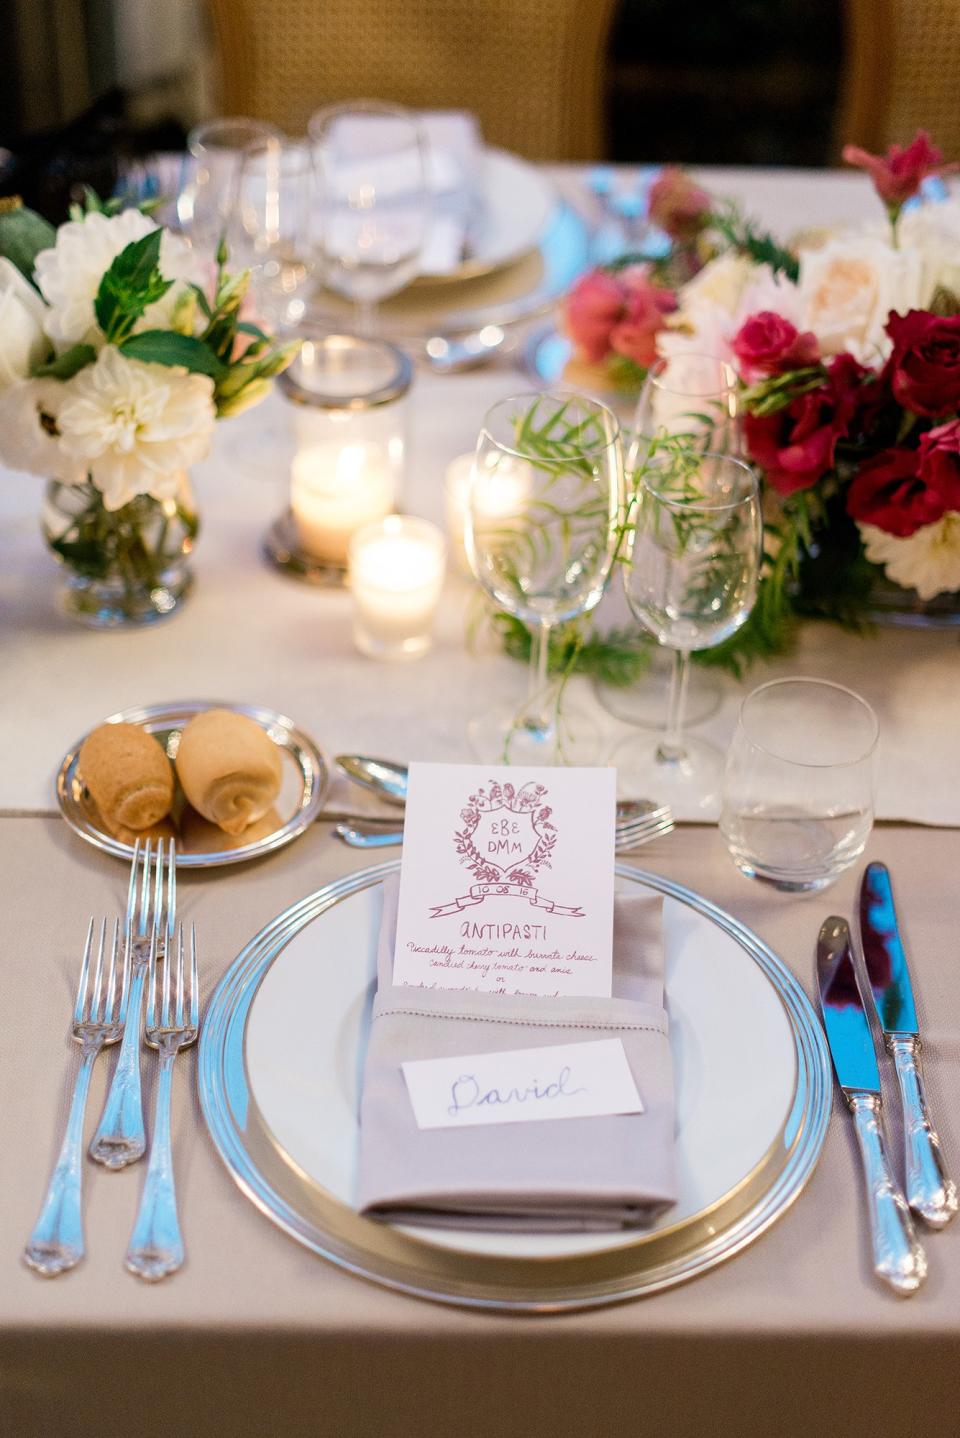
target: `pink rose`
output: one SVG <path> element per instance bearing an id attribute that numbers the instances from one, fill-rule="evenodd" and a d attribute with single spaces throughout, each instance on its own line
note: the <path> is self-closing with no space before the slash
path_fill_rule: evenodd
<path id="1" fill-rule="evenodd" d="M 957 169 L 956 164 L 942 165 L 942 151 L 931 144 L 929 134 L 920 129 L 909 146 L 892 145 L 885 156 L 873 155 L 861 148 L 853 145 L 845 146 L 842 153 L 845 162 L 864 169 L 869 173 L 879 196 L 887 207 L 895 216 L 905 202 L 917 193 L 923 180 L 932 175 L 949 173 Z"/>
<path id="2" fill-rule="evenodd" d="M 653 283 L 643 267 L 635 267 L 623 272 L 620 277 L 626 292 L 626 307 L 623 316 L 610 333 L 610 343 L 613 350 L 643 368 L 649 368 L 657 358 L 656 337 L 664 325 L 665 316 L 677 310 L 677 301 L 674 293 Z"/>
<path id="3" fill-rule="evenodd" d="M 584 359 L 592 363 L 599 363 L 605 359 L 610 349 L 612 331 L 623 317 L 625 305 L 623 288 L 617 277 L 607 271 L 596 269 L 582 276 L 567 297 L 565 308 L 565 330 Z"/>
<path id="4" fill-rule="evenodd" d="M 649 220 L 677 241 L 690 241 L 703 228 L 709 213 L 711 202 L 709 194 L 697 185 L 686 172 L 676 166 L 665 166 L 650 190 L 648 205 Z"/>
<path id="5" fill-rule="evenodd" d="M 748 318 L 732 340 L 732 347 L 741 375 L 746 382 L 751 383 L 761 378 L 816 364 L 820 358 L 818 341 L 811 331 L 800 333 L 790 321 L 772 311 L 762 311 Z"/>

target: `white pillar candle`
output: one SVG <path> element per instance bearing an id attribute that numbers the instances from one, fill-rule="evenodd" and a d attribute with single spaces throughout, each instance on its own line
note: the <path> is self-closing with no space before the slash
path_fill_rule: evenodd
<path id="1" fill-rule="evenodd" d="M 389 514 L 395 503 L 395 479 L 390 457 L 380 448 L 357 443 L 340 445 L 325 443 L 302 449 L 294 457 L 291 475 L 291 507 L 300 543 L 311 556 L 334 563 L 345 564 L 351 537 L 362 527 Z"/>
<path id="2" fill-rule="evenodd" d="M 445 545 L 440 529 L 426 521 L 392 514 L 380 522 L 368 526 L 354 535 L 349 552 L 349 580 L 354 602 L 354 636 L 358 649 L 372 657 L 399 659 L 416 658 L 428 650 L 432 641 L 432 627 L 443 583 L 445 564 Z"/>
<path id="3" fill-rule="evenodd" d="M 487 459 L 493 462 L 482 476 L 474 503 L 476 515 L 489 519 L 506 518 L 519 514 L 531 493 L 532 481 L 530 466 L 524 461 L 490 455 Z M 470 571 L 465 544 L 465 532 L 475 455 L 471 453 L 456 457 L 447 467 L 444 484 L 446 524 L 451 552 L 462 569 Z"/>

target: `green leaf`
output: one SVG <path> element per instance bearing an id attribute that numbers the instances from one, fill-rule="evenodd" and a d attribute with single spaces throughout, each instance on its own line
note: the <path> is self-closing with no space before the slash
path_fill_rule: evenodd
<path id="1" fill-rule="evenodd" d="M 227 373 L 227 369 L 201 339 L 172 331 L 160 330 L 148 330 L 128 337 L 120 346 L 122 353 L 128 357 L 142 362 L 184 367 L 191 372 L 207 375 L 217 381 Z"/>
<path id="2" fill-rule="evenodd" d="M 768 233 L 761 230 L 743 216 L 737 206 L 731 202 L 724 208 L 710 213 L 708 228 L 713 229 L 734 249 L 752 259 L 755 263 L 768 265 L 776 273 L 782 273 L 794 283 L 799 279 L 799 262 L 795 254 L 783 247 Z"/>
<path id="3" fill-rule="evenodd" d="M 81 369 L 95 361 L 97 352 L 92 345 L 80 343 L 72 346 L 54 360 L 37 368 L 36 375 L 42 377 L 51 377 L 62 380 L 69 380 Z"/>
<path id="4" fill-rule="evenodd" d="M 56 240 L 56 230 L 43 217 L 22 205 L 18 198 L 0 200 L 0 253 L 10 261 L 32 284 L 34 264 L 37 255 L 41 250 L 52 247 Z"/>
<path id="5" fill-rule="evenodd" d="M 159 256 L 163 230 L 156 229 L 125 247 L 116 257 L 102 278 L 94 304 L 97 323 L 109 341 L 119 343 L 128 336 L 149 305 L 155 303 L 170 289 L 172 282 L 164 279 L 159 269 Z"/>

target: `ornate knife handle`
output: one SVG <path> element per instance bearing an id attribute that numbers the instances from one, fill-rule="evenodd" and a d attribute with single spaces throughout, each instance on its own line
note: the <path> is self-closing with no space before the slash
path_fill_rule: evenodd
<path id="1" fill-rule="evenodd" d="M 852 1112 L 863 1165 L 869 1214 L 875 1272 L 900 1295 L 909 1296 L 918 1290 L 926 1275 L 927 1267 L 925 1254 L 916 1237 L 907 1204 L 896 1184 L 887 1155 L 880 1119 L 881 1104 L 878 1095 L 867 1093 L 849 1093 L 846 1100 Z"/>
<path id="2" fill-rule="evenodd" d="M 920 1041 L 915 1035 L 886 1035 L 887 1048 L 894 1060 L 902 1102 L 904 1129 L 906 1180 L 906 1195 L 909 1205 L 931 1228 L 942 1228 L 958 1211 L 957 1185 L 947 1175 L 941 1143 L 927 1112 L 920 1060 Z"/>

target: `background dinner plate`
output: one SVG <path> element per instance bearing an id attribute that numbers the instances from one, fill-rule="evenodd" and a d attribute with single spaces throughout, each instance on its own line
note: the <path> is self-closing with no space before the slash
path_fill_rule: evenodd
<path id="1" fill-rule="evenodd" d="M 664 893 L 667 990 L 678 1093 L 677 1134 L 680 1196 L 677 1206 L 649 1230 L 599 1234 L 510 1234 L 394 1227 L 362 1218 L 352 1208 L 356 1170 L 359 1094 L 372 995 L 382 877 L 398 867 L 394 862 L 333 883 L 281 915 L 243 951 L 219 985 L 206 1016 L 200 1055 L 200 1097 L 213 1138 L 236 1181 L 268 1217 L 305 1245 L 347 1268 L 407 1293 L 472 1306 L 537 1312 L 591 1306 L 659 1290 L 701 1272 L 749 1243 L 793 1201 L 811 1173 L 823 1142 L 830 1105 L 829 1067 L 822 1032 L 802 989 L 775 956 L 738 922 L 685 888 L 620 865 L 618 887 L 644 886 Z"/>
<path id="2" fill-rule="evenodd" d="M 321 808 L 330 785 L 329 763 L 313 741 L 288 718 L 268 709 L 221 701 L 193 701 L 127 709 L 101 722 L 138 724 L 158 739 L 171 760 L 175 759 L 181 731 L 193 716 L 211 709 L 226 709 L 247 716 L 259 724 L 282 753 L 282 786 L 274 807 L 278 822 L 269 832 L 227 849 L 222 842 L 228 839 L 211 825 L 197 825 L 198 846 L 194 848 L 178 838 L 177 866 L 184 868 L 217 867 L 251 860 L 289 843 L 307 828 Z M 129 860 L 133 852 L 132 845 L 116 838 L 106 827 L 78 771 L 78 759 L 85 735 L 65 754 L 56 779 L 57 802 L 66 821 L 79 836 L 104 851 Z"/>
<path id="3" fill-rule="evenodd" d="M 508 152 L 496 149 L 485 149 L 481 157 L 476 210 L 469 228 L 469 256 L 454 269 L 438 274 L 423 273 L 414 283 L 448 283 L 487 274 L 518 259 L 536 246 L 557 200 L 554 187 L 541 169 Z"/>

